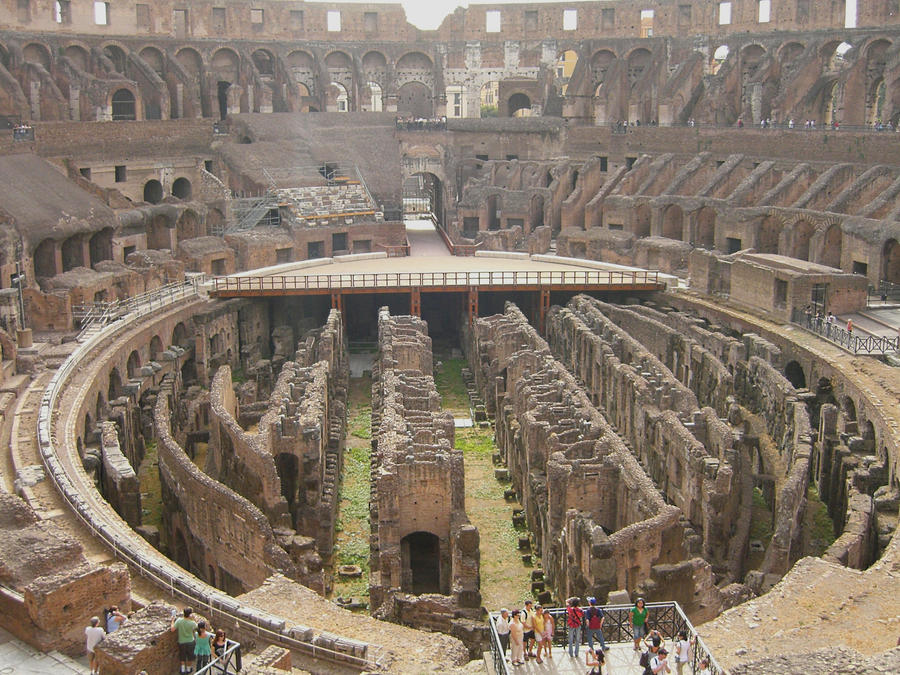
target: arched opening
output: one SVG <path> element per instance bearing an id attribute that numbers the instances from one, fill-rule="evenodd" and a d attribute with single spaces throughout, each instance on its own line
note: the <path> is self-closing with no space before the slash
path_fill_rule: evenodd
<path id="1" fill-rule="evenodd" d="M 157 214 L 152 219 L 147 229 L 147 248 L 153 250 L 172 249 L 172 244 L 170 234 L 170 222 L 167 217 L 161 214 Z"/>
<path id="2" fill-rule="evenodd" d="M 184 200 L 190 200 L 192 197 L 192 186 L 190 181 L 184 177 L 179 177 L 173 182 L 172 189 L 172 194 L 179 199 Z"/>
<path id="3" fill-rule="evenodd" d="M 109 260 L 113 259 L 112 248 L 113 232 L 112 228 L 105 228 L 100 231 L 92 235 L 89 241 L 89 251 L 91 266 L 95 265 L 102 260 Z"/>
<path id="4" fill-rule="evenodd" d="M 711 64 L 710 65 L 710 71 L 713 75 L 717 74 L 722 65 L 726 60 L 729 54 L 729 47 L 726 45 L 721 45 L 714 50 Z"/>
<path id="5" fill-rule="evenodd" d="M 420 82 L 415 81 L 408 82 L 399 88 L 398 93 L 398 112 L 402 114 L 409 115 L 419 118 L 431 118 L 433 114 L 433 103 L 431 91 L 426 85 Z"/>
<path id="6" fill-rule="evenodd" d="M 440 580 L 440 542 L 438 537 L 432 533 L 419 531 L 409 534 L 401 539 L 401 555 L 403 563 L 402 584 L 402 590 L 418 595 L 428 593 L 440 593 L 441 589 Z"/>
<path id="7" fill-rule="evenodd" d="M 107 400 L 110 401 L 117 399 L 123 395 L 123 390 L 121 377 L 117 369 L 113 368 L 109 374 L 108 381 Z"/>
<path id="8" fill-rule="evenodd" d="M 299 461 L 296 455 L 289 453 L 281 453 L 275 456 L 276 469 L 280 480 L 281 488 L 281 493 L 287 502 L 289 511 L 293 514 L 297 499 L 299 483 L 300 471 Z"/>
<path id="9" fill-rule="evenodd" d="M 664 214 L 662 228 L 662 236 L 670 239 L 679 240 L 683 240 L 683 211 L 680 206 L 673 204 L 668 207 Z"/>
<path id="10" fill-rule="evenodd" d="M 271 53 L 260 48 L 252 53 L 251 58 L 256 68 L 260 75 L 269 76 L 274 75 L 274 59 Z"/>
<path id="11" fill-rule="evenodd" d="M 42 44 L 32 43 L 25 46 L 22 52 L 23 58 L 26 63 L 31 63 L 40 65 L 49 72 L 51 66 L 50 51 Z"/>
<path id="12" fill-rule="evenodd" d="M 486 201 L 487 217 L 488 230 L 499 230 L 501 223 L 501 204 L 499 195 L 494 194 L 487 197 Z"/>
<path id="13" fill-rule="evenodd" d="M 112 97 L 112 117 L 113 121 L 132 121 L 136 119 L 136 110 L 134 94 L 130 90 L 122 88 L 116 91 Z"/>
<path id="14" fill-rule="evenodd" d="M 171 342 L 171 344 L 179 347 L 186 348 L 190 346 L 188 343 L 188 332 L 184 322 L 180 322 L 174 327 Z"/>
<path id="15" fill-rule="evenodd" d="M 533 195 L 531 199 L 529 216 L 530 224 L 530 232 L 533 232 L 535 229 L 544 225 L 544 210 L 545 206 L 544 197 L 541 195 Z"/>
<path id="16" fill-rule="evenodd" d="M 814 226 L 808 221 L 803 220 L 796 222 L 793 228 L 793 245 L 791 255 L 792 257 L 803 260 L 809 260 L 809 247 L 810 241 L 814 232 Z"/>
<path id="17" fill-rule="evenodd" d="M 515 93 L 508 99 L 508 115 L 511 117 L 523 117 L 531 115 L 531 100 L 525 93 Z"/>
<path id="18" fill-rule="evenodd" d="M 839 81 L 835 80 L 824 88 L 823 93 L 820 112 L 820 116 L 825 126 L 832 125 L 835 121 L 840 122 L 838 115 L 838 110 L 840 103 L 840 90 Z"/>
<path id="19" fill-rule="evenodd" d="M 804 44 L 797 42 L 788 42 L 779 49 L 778 57 L 783 67 L 791 64 L 797 60 L 802 55 L 805 50 Z"/>
<path id="20" fill-rule="evenodd" d="M 89 56 L 87 51 L 79 45 L 72 45 L 64 49 L 64 54 L 69 60 L 72 65 L 79 70 L 83 71 L 87 71 L 89 67 Z"/>
<path id="21" fill-rule="evenodd" d="M 102 392 L 98 392 L 95 403 L 95 418 L 100 421 L 104 420 L 106 416 L 105 413 L 106 404 L 105 403 Z"/>
<path id="22" fill-rule="evenodd" d="M 485 118 L 498 116 L 499 91 L 499 81 L 489 81 L 482 85 L 480 91 L 480 117 Z"/>
<path id="23" fill-rule="evenodd" d="M 43 278 L 48 278 L 56 275 L 58 272 L 56 264 L 56 242 L 51 239 L 44 239 L 35 249 L 33 255 L 34 272 L 36 277 Z"/>
<path id="24" fill-rule="evenodd" d="M 127 57 L 124 51 L 116 45 L 108 45 L 103 50 L 103 55 L 110 61 L 115 72 L 123 74 L 125 73 Z"/>
<path id="25" fill-rule="evenodd" d="M 605 82 L 609 69 L 614 63 L 617 57 L 611 50 L 600 50 L 594 54 L 591 60 L 591 68 L 593 79 L 593 83 L 595 91 Z"/>
<path id="26" fill-rule="evenodd" d="M 443 188 L 440 179 L 430 172 L 420 172 L 404 180 L 403 187 L 403 208 L 404 214 L 430 214 L 434 216 L 440 226 L 443 226 Z"/>
<path id="27" fill-rule="evenodd" d="M 75 235 L 65 240 L 62 245 L 62 263 L 63 267 L 62 271 L 66 272 L 75 268 L 85 266 L 83 242 L 82 235 Z"/>
<path id="28" fill-rule="evenodd" d="M 164 77 L 165 65 L 165 60 L 162 53 L 158 49 L 151 47 L 146 47 L 140 51 L 139 55 L 152 70 L 157 73 L 160 77 Z"/>
<path id="29" fill-rule="evenodd" d="M 195 77 L 200 75 L 202 65 L 202 59 L 199 53 L 191 48 L 184 48 L 177 51 L 175 58 L 187 73 Z"/>
<path id="30" fill-rule="evenodd" d="M 568 84 L 573 73 L 578 60 L 578 55 L 576 51 L 572 50 L 566 50 L 559 54 L 555 66 L 555 85 L 557 94 L 561 96 L 566 96 Z"/>
<path id="31" fill-rule="evenodd" d="M 783 226 L 780 218 L 773 216 L 767 216 L 763 220 L 759 229 L 756 248 L 761 253 L 778 254 L 779 237 Z"/>
<path id="32" fill-rule="evenodd" d="M 152 179 L 146 182 L 143 189 L 143 200 L 148 203 L 155 204 L 159 203 L 163 197 L 163 189 L 161 184 L 158 180 Z"/>
<path id="33" fill-rule="evenodd" d="M 651 232 L 651 209 L 648 204 L 644 203 L 637 206 L 634 213 L 634 235 L 639 238 L 644 237 L 649 237 Z"/>
<path id="34" fill-rule="evenodd" d="M 181 567 L 186 570 L 190 571 L 190 556 L 186 541 L 180 529 L 176 529 L 173 538 L 173 553 L 175 562 Z"/>
<path id="35" fill-rule="evenodd" d="M 715 247 L 715 235 L 716 213 L 711 207 L 704 207 L 698 212 L 697 219 L 697 226 L 696 245 L 703 248 L 712 249 Z"/>
<path id="36" fill-rule="evenodd" d="M 884 106 L 886 91 L 886 87 L 884 79 L 880 78 L 873 83 L 868 92 L 866 99 L 866 123 L 871 126 L 881 122 L 887 122 L 884 118 Z"/>
<path id="37" fill-rule="evenodd" d="M 331 112 L 350 112 L 350 99 L 346 88 L 341 83 L 335 82 L 331 82 L 328 86 L 327 90 L 326 109 Z"/>
<path id="38" fill-rule="evenodd" d="M 160 337 L 154 334 L 149 344 L 149 353 L 151 361 L 158 361 L 164 349 L 162 341 Z"/>
<path id="39" fill-rule="evenodd" d="M 882 250 L 882 270 L 881 279 L 893 283 L 900 283 L 900 244 L 897 240 L 892 238 L 885 243 Z"/>
<path id="40" fill-rule="evenodd" d="M 842 245 L 842 232 L 839 224 L 833 224 L 827 229 L 824 239 L 819 262 L 824 265 L 835 268 L 841 269 Z"/>
<path id="41" fill-rule="evenodd" d="M 200 219 L 194 211 L 190 210 L 185 210 L 179 218 L 176 224 L 176 232 L 178 241 L 182 241 L 206 235 L 201 224 Z"/>
<path id="42" fill-rule="evenodd" d="M 823 47 L 822 54 L 828 58 L 827 69 L 831 71 L 841 70 L 848 61 L 848 54 L 852 49 L 852 45 L 847 42 L 842 42 L 838 43 L 832 42 L 827 44 Z"/>
<path id="43" fill-rule="evenodd" d="M 791 361 L 785 366 L 784 373 L 786 378 L 794 388 L 798 390 L 806 388 L 806 377 L 802 366 L 796 361 Z"/>
<path id="44" fill-rule="evenodd" d="M 361 110 L 367 112 L 381 112 L 383 109 L 382 93 L 382 88 L 377 82 L 369 81 L 364 88 L 362 95 L 361 106 Z"/>
<path id="45" fill-rule="evenodd" d="M 866 451 L 874 452 L 877 447 L 877 439 L 874 424 L 869 420 L 864 420 L 860 426 L 860 433 L 863 440 L 867 442 L 866 447 Z"/>
<path id="46" fill-rule="evenodd" d="M 202 234 L 208 234 L 215 231 L 221 231 L 222 227 L 224 226 L 225 220 L 224 214 L 217 208 L 211 208 L 207 214 L 206 223 L 206 231 Z M 196 236 L 203 236 L 201 233 Z"/>
<path id="47" fill-rule="evenodd" d="M 848 396 L 843 396 L 840 401 L 840 408 L 846 422 L 855 422 L 857 419 L 857 413 L 855 403 L 852 398 Z"/>
<path id="48" fill-rule="evenodd" d="M 652 60 L 652 56 L 649 50 L 642 48 L 638 48 L 630 53 L 627 60 L 627 75 L 630 86 L 634 87 L 648 69 Z"/>
<path id="49" fill-rule="evenodd" d="M 129 379 L 135 379 L 140 376 L 141 362 L 140 356 L 137 350 L 133 350 L 129 355 L 127 362 L 127 374 Z"/>
<path id="50" fill-rule="evenodd" d="M 227 118 L 229 109 L 228 102 L 228 93 L 231 86 L 231 83 L 227 81 L 217 81 L 217 99 L 219 111 L 219 117 L 223 120 Z"/>

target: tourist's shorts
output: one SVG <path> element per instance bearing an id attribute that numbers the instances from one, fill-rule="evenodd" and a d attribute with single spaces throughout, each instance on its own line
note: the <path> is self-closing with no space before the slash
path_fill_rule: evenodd
<path id="1" fill-rule="evenodd" d="M 531 640 L 535 639 L 535 634 L 534 630 L 529 630 L 531 631 L 526 631 L 523 636 L 524 640 Z"/>
<path id="2" fill-rule="evenodd" d="M 645 637 L 647 633 L 645 625 L 636 625 L 632 628 L 634 628 L 633 636 L 635 640 Z"/>
<path id="3" fill-rule="evenodd" d="M 194 650 L 195 644 L 193 641 L 188 643 L 178 643 L 179 657 L 180 661 L 194 661 Z"/>

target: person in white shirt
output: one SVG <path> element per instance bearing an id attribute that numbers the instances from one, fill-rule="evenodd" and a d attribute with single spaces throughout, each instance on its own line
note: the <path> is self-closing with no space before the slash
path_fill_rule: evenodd
<path id="1" fill-rule="evenodd" d="M 700 670 L 698 675 L 712 675 L 709 667 L 709 658 L 703 658 L 700 663 Z"/>
<path id="2" fill-rule="evenodd" d="M 509 647 L 510 632 L 509 613 L 507 609 L 503 608 L 500 612 L 500 616 L 496 618 L 495 625 L 504 658 Z"/>
<path id="3" fill-rule="evenodd" d="M 682 675 L 684 666 L 690 661 L 690 642 L 688 641 L 686 631 L 679 631 L 677 640 L 674 646 L 674 652 L 677 674 Z"/>
<path id="4" fill-rule="evenodd" d="M 90 626 L 85 628 L 86 646 L 86 650 L 90 657 L 90 661 L 91 675 L 95 675 L 99 674 L 99 667 L 96 660 L 95 647 L 105 638 L 105 632 L 103 628 L 99 626 L 100 618 L 95 616 L 90 619 Z"/>
<path id="5" fill-rule="evenodd" d="M 651 659 L 650 666 L 653 675 L 664 675 L 672 672 L 668 664 L 667 659 L 668 651 L 664 648 L 660 648 L 657 654 Z"/>

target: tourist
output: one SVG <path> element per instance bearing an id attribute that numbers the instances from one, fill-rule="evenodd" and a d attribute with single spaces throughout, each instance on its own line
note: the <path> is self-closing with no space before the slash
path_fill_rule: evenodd
<path id="1" fill-rule="evenodd" d="M 587 630 L 590 650 L 594 650 L 594 641 L 597 637 L 603 651 L 608 651 L 602 629 L 605 617 L 602 608 L 598 606 L 597 599 L 591 596 L 588 600 L 589 606 L 586 612 Z"/>
<path id="2" fill-rule="evenodd" d="M 543 641 L 542 635 L 544 630 L 544 617 L 542 608 L 540 604 L 536 604 L 533 616 L 533 625 L 534 641 L 537 645 L 536 652 L 536 659 L 538 663 L 542 663 L 541 654 L 542 653 Z"/>
<path id="3" fill-rule="evenodd" d="M 852 337 L 853 329 L 853 325 L 852 318 L 848 320 L 846 326 L 846 330 L 850 337 Z"/>
<path id="4" fill-rule="evenodd" d="M 545 608 L 543 611 L 543 618 L 544 626 L 543 631 L 540 637 L 541 642 L 544 646 L 544 651 L 547 658 L 552 659 L 552 642 L 555 626 L 555 621 L 549 610 Z"/>
<path id="5" fill-rule="evenodd" d="M 648 611 L 645 606 L 645 602 L 643 598 L 638 598 L 634 606 L 630 611 L 629 616 L 629 620 L 632 628 L 634 644 L 634 651 L 640 651 L 640 643 L 646 632 L 645 627 Z"/>
<path id="6" fill-rule="evenodd" d="M 170 630 L 177 633 L 178 648 L 180 665 L 180 673 L 188 673 L 192 671 L 190 665 L 194 658 L 194 651 L 195 633 L 198 627 L 197 623 L 191 619 L 192 611 L 191 607 L 185 607 L 183 611 L 183 617 L 177 618 L 177 612 L 173 610 L 172 620 Z"/>
<path id="7" fill-rule="evenodd" d="M 660 648 L 658 653 L 651 658 L 650 665 L 651 672 L 655 675 L 660 675 L 672 672 L 667 662 L 667 657 L 668 651 L 664 648 Z"/>
<path id="8" fill-rule="evenodd" d="M 690 642 L 688 641 L 686 631 L 683 630 L 678 632 L 678 638 L 674 644 L 676 668 L 678 675 L 682 675 L 685 664 L 689 662 L 690 656 Z"/>
<path id="9" fill-rule="evenodd" d="M 207 630 L 205 621 L 202 620 L 197 623 L 197 628 L 194 634 L 195 641 L 194 646 L 194 656 L 196 661 L 195 668 L 199 671 L 210 663 L 212 651 L 211 650 L 211 641 L 212 637 Z"/>
<path id="10" fill-rule="evenodd" d="M 808 329 L 812 328 L 812 307 L 808 304 L 805 309 L 804 312 L 806 320 L 806 326 Z"/>
<path id="11" fill-rule="evenodd" d="M 500 612 L 500 616 L 495 619 L 495 627 L 504 658 L 509 647 L 510 635 L 510 622 L 508 609 L 502 608 Z"/>
<path id="12" fill-rule="evenodd" d="M 649 623 L 645 623 L 645 630 L 646 634 L 644 638 L 644 643 L 646 644 L 652 655 L 656 655 L 665 644 L 665 641 L 661 633 L 655 628 L 650 627 Z"/>
<path id="13" fill-rule="evenodd" d="M 605 662 L 605 655 L 602 649 L 596 651 L 589 647 L 589 648 L 586 652 L 586 665 L 592 668 L 588 671 L 588 675 L 602 675 L 602 667 Z"/>
<path id="14" fill-rule="evenodd" d="M 120 613 L 117 606 L 113 605 L 109 609 L 106 615 L 106 633 L 111 634 L 118 630 L 126 620 L 126 617 Z"/>
<path id="15" fill-rule="evenodd" d="M 223 658 L 227 647 L 227 640 L 225 632 L 223 629 L 217 629 L 212 644 L 212 650 L 217 659 Z M 224 664 L 221 671 L 224 672 Z M 507 634 L 507 644 L 508 642 L 508 632 Z"/>
<path id="16" fill-rule="evenodd" d="M 99 667 L 96 660 L 95 648 L 105 637 L 105 632 L 103 628 L 99 626 L 100 622 L 100 618 L 95 616 L 90 618 L 90 625 L 85 628 L 86 646 L 86 650 L 89 655 L 91 672 L 91 675 L 99 674 Z"/>
<path id="17" fill-rule="evenodd" d="M 566 612 L 567 616 L 568 650 L 570 658 L 578 658 L 582 635 L 582 624 L 584 613 L 578 605 L 578 597 L 573 597 L 568 599 Z"/>
<path id="18" fill-rule="evenodd" d="M 512 621 L 510 624 L 510 640 L 511 662 L 512 666 L 523 665 L 525 656 L 524 651 L 524 627 L 521 621 L 519 610 L 513 610 L 512 615 Z"/>
<path id="19" fill-rule="evenodd" d="M 703 658 L 700 662 L 700 670 L 696 675 L 711 675 L 709 660 L 708 658 Z M 900 644 L 900 640 L 898 640 L 898 644 Z"/>
<path id="20" fill-rule="evenodd" d="M 533 650 L 535 641 L 533 601 L 529 600 L 525 600 L 524 607 L 521 613 L 521 618 L 524 630 L 524 636 L 525 658 L 533 658 L 535 655 Z"/>

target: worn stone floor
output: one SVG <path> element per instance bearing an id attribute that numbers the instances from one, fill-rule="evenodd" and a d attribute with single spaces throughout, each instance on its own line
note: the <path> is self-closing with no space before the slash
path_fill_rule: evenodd
<path id="1" fill-rule="evenodd" d="M 554 673 L 583 675 L 589 671 L 585 658 L 586 646 L 581 647 L 577 659 L 569 657 L 566 648 L 562 646 L 553 646 L 553 659 L 544 659 L 543 663 L 539 664 L 533 659 L 529 659 L 523 666 L 514 666 L 508 665 L 509 671 L 515 675 L 524 675 L 532 673 Z M 604 675 L 640 675 L 643 671 L 638 662 L 639 658 L 638 653 L 634 651 L 631 643 L 625 644 L 611 644 L 607 656 L 606 664 L 603 670 Z M 685 668 L 685 675 L 692 673 L 689 668 Z M 670 666 L 674 675 L 674 661 Z"/>
<path id="2" fill-rule="evenodd" d="M 89 662 L 86 656 L 73 659 L 58 652 L 52 652 L 42 653 L 13 637 L 9 632 L 0 627 L 0 675 L 53 675 L 90 674 Z"/>

